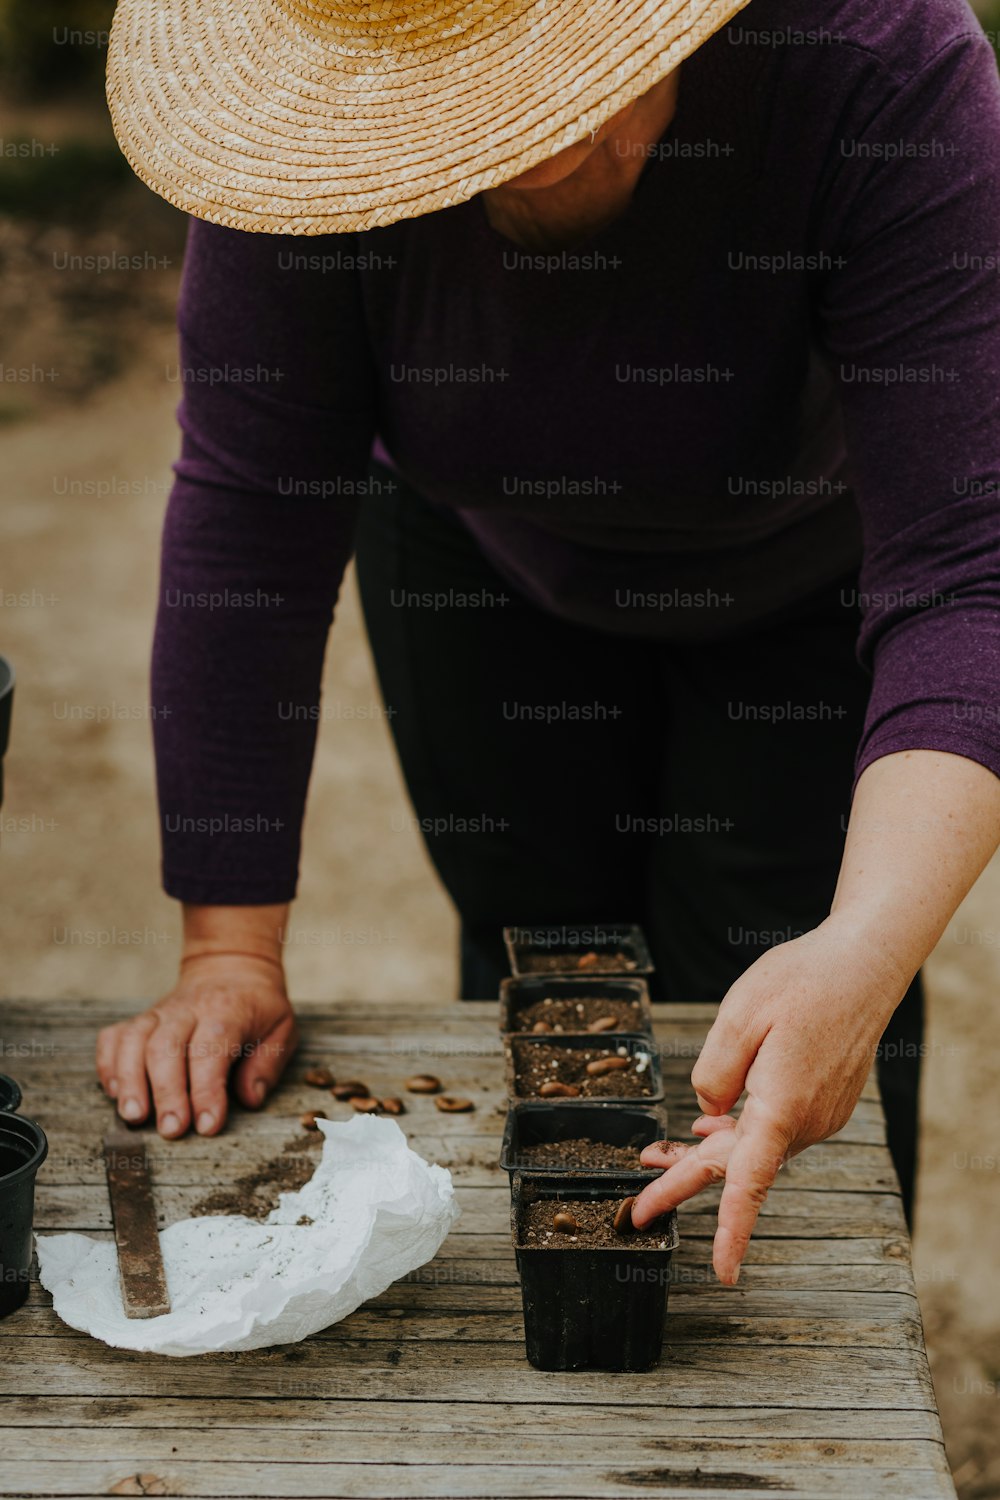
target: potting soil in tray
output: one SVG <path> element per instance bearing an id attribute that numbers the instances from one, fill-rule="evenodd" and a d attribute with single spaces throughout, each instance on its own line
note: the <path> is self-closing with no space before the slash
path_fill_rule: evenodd
<path id="1" fill-rule="evenodd" d="M 638 1170 L 641 1166 L 638 1147 L 616 1145 L 585 1138 L 575 1138 L 557 1141 L 543 1141 L 520 1147 L 517 1154 L 519 1167 L 537 1170 L 555 1168 L 582 1168 Z"/>
<path id="2" fill-rule="evenodd" d="M 511 1043 L 514 1066 L 515 1088 L 518 1097 L 539 1097 L 542 1085 L 552 1080 L 577 1087 L 581 1098 L 647 1097 L 653 1093 L 650 1082 L 650 1053 L 638 1051 L 628 1056 L 628 1066 L 597 1076 L 587 1073 L 587 1065 L 592 1062 L 621 1055 L 617 1047 L 567 1047 L 554 1044 L 519 1042 L 515 1040 Z"/>
<path id="3" fill-rule="evenodd" d="M 557 1032 L 586 1031 L 593 1022 L 612 1018 L 615 1022 L 614 1030 L 627 1032 L 644 1029 L 644 1017 L 640 1001 L 587 995 L 555 998 L 543 998 L 517 1010 L 514 1019 L 518 1029 L 530 1031 L 536 1023 L 544 1023 Z"/>
<path id="4" fill-rule="evenodd" d="M 521 955 L 520 966 L 524 972 L 561 974 L 614 973 L 634 972 L 638 966 L 637 961 L 624 951 L 598 952 L 592 949 L 582 953 L 546 953 L 527 950 Z"/>
<path id="5" fill-rule="evenodd" d="M 650 1250 L 670 1248 L 668 1217 L 662 1217 L 641 1231 L 634 1229 L 621 1233 L 614 1229 L 613 1220 L 622 1200 L 618 1198 L 592 1200 L 542 1198 L 523 1207 L 519 1225 L 518 1248 L 539 1250 L 592 1249 Z M 557 1230 L 554 1223 L 557 1214 L 570 1216 L 579 1225 L 577 1232 Z"/>

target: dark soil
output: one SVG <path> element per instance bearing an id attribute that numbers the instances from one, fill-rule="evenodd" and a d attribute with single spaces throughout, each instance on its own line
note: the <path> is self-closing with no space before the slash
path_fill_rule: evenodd
<path id="1" fill-rule="evenodd" d="M 604 952 L 589 950 L 582 953 L 575 952 L 537 952 L 528 950 L 518 954 L 518 965 L 523 972 L 562 974 L 592 974 L 633 972 L 638 966 L 637 961 L 626 952 L 619 950 Z"/>
<path id="2" fill-rule="evenodd" d="M 545 1022 L 556 1032 L 586 1031 L 591 1023 L 611 1016 L 616 1022 L 615 1029 L 622 1031 L 643 1030 L 644 1020 L 640 1001 L 588 996 L 578 997 L 544 998 L 518 1009 L 512 1019 L 516 1029 L 530 1031 L 536 1022 Z"/>
<path id="3" fill-rule="evenodd" d="M 640 1147 L 619 1146 L 584 1138 L 576 1138 L 560 1141 L 539 1142 L 521 1147 L 518 1152 L 518 1165 L 535 1169 L 557 1167 L 628 1169 L 633 1170 L 641 1166 L 639 1159 Z"/>
<path id="4" fill-rule="evenodd" d="M 666 1225 L 664 1218 L 656 1221 L 644 1230 L 619 1233 L 613 1228 L 613 1221 L 623 1197 L 616 1197 L 603 1200 L 543 1199 L 525 1206 L 520 1219 L 518 1245 L 522 1248 L 561 1250 L 571 1248 L 661 1249 L 669 1246 L 669 1240 L 662 1235 Z M 579 1233 L 563 1232 L 555 1229 L 553 1220 L 557 1213 L 569 1213 L 579 1226 Z"/>
<path id="5" fill-rule="evenodd" d="M 310 1180 L 317 1168 L 316 1152 L 310 1153 L 309 1147 L 323 1144 L 321 1134 L 317 1134 L 296 1136 L 285 1144 L 281 1155 L 266 1162 L 255 1172 L 236 1179 L 231 1183 L 212 1190 L 193 1207 L 191 1216 L 242 1215 L 255 1220 L 264 1220 L 276 1206 L 280 1193 L 298 1191 Z"/>
<path id="6" fill-rule="evenodd" d="M 581 1098 L 622 1098 L 647 1097 L 653 1092 L 650 1079 L 651 1059 L 643 1070 L 636 1069 L 640 1054 L 629 1058 L 629 1067 L 594 1077 L 586 1072 L 587 1064 L 598 1059 L 617 1056 L 617 1046 L 572 1047 L 515 1040 L 511 1044 L 514 1063 L 515 1094 L 519 1097 L 542 1097 L 539 1092 L 542 1085 L 551 1080 L 579 1087 Z"/>

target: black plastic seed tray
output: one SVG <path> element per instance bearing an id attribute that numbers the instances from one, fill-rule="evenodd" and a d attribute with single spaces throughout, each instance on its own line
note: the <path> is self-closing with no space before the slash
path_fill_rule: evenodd
<path id="1" fill-rule="evenodd" d="M 521 1283 L 527 1358 L 532 1365 L 543 1370 L 601 1369 L 634 1373 L 652 1368 L 660 1358 L 673 1252 L 679 1241 L 675 1211 L 664 1216 L 656 1232 L 632 1236 L 622 1247 L 590 1248 L 569 1242 L 556 1248 L 525 1248 L 520 1242 L 525 1207 L 539 1198 L 551 1200 L 554 1214 L 560 1202 L 579 1200 L 607 1201 L 610 1207 L 641 1190 L 650 1177 L 643 1174 L 621 1174 L 612 1180 L 584 1174 L 546 1177 L 515 1173 L 512 1182 L 512 1236 Z"/>
<path id="2" fill-rule="evenodd" d="M 559 1103 L 523 1101 L 509 1107 L 499 1162 L 503 1170 L 550 1176 L 566 1172 L 580 1174 L 580 1167 L 562 1167 L 549 1163 L 543 1168 L 532 1167 L 521 1155 L 522 1147 L 583 1138 L 604 1145 L 634 1148 L 637 1155 L 645 1147 L 664 1138 L 667 1132 L 667 1111 L 664 1105 L 645 1106 L 633 1103 L 623 1103 L 610 1110 L 602 1103 L 581 1102 L 571 1112 Z M 587 1167 L 588 1177 L 619 1178 L 623 1169 Z M 635 1171 L 642 1171 L 637 1161 Z"/>
<path id="3" fill-rule="evenodd" d="M 615 1030 L 646 1031 L 652 1036 L 653 1018 L 647 981 L 640 977 L 603 976 L 594 978 L 587 977 L 553 976 L 537 974 L 527 977 L 503 979 L 500 986 L 500 1033 L 532 1032 L 531 1023 L 519 1023 L 519 1017 L 526 1009 L 546 999 L 558 1000 L 601 1000 L 636 1002 L 637 1007 L 636 1023 Z M 561 1034 L 588 1029 L 582 1020 L 576 1025 L 564 1025 Z"/>
<path id="4" fill-rule="evenodd" d="M 601 975 L 623 977 L 649 975 L 654 967 L 643 931 L 637 924 L 613 923 L 563 924 L 504 927 L 504 938 L 512 973 L 516 977 L 540 974 L 566 974 L 591 977 Z"/>

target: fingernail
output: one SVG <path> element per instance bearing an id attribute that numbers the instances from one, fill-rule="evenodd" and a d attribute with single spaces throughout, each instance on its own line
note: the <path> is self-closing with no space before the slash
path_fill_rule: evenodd
<path id="1" fill-rule="evenodd" d="M 165 1114 L 160 1122 L 160 1133 L 170 1135 L 174 1134 L 180 1129 L 180 1122 L 179 1117 L 172 1113 Z"/>
<path id="2" fill-rule="evenodd" d="M 258 1105 L 262 1102 L 266 1094 L 267 1088 L 266 1083 L 263 1079 L 258 1079 L 253 1083 L 251 1091 L 253 1098 Z"/>
<path id="3" fill-rule="evenodd" d="M 120 1113 L 126 1120 L 137 1121 L 143 1118 L 144 1112 L 139 1101 L 133 1098 L 125 1100 L 121 1106 Z"/>
<path id="4" fill-rule="evenodd" d="M 741 1266 L 738 1265 L 735 1270 L 733 1277 L 732 1285 L 736 1285 L 739 1281 L 741 1270 Z"/>
<path id="5" fill-rule="evenodd" d="M 109 1080 L 108 1087 L 108 1092 L 111 1097 L 116 1097 L 118 1090 L 118 1081 L 115 1077 Z"/>
<path id="6" fill-rule="evenodd" d="M 208 1133 L 214 1128 L 215 1122 L 215 1115 L 208 1111 L 202 1111 L 197 1118 L 197 1131 L 200 1133 Z"/>

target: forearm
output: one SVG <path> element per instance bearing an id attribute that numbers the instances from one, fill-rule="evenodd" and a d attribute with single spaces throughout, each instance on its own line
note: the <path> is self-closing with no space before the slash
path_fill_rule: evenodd
<path id="1" fill-rule="evenodd" d="M 869 765 L 857 783 L 831 919 L 852 926 L 898 970 L 904 988 L 937 943 L 948 922 L 1000 843 L 1000 779 L 981 764 L 956 754 L 915 749 L 886 756 Z"/>

